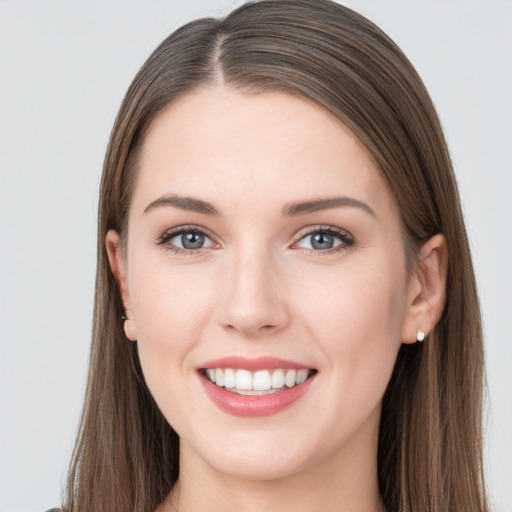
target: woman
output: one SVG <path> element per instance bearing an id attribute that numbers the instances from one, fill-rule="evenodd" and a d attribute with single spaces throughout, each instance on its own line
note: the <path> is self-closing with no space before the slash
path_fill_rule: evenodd
<path id="1" fill-rule="evenodd" d="M 152 54 L 130 86 L 115 123 L 105 161 L 99 208 L 99 248 L 94 331 L 86 401 L 70 474 L 65 510 L 292 510 L 487 511 L 481 452 L 482 336 L 474 276 L 451 163 L 437 116 L 423 84 L 401 51 L 373 24 L 346 8 L 327 1 L 270 0 L 246 4 L 222 20 L 204 19 L 188 24 L 169 36 Z"/>

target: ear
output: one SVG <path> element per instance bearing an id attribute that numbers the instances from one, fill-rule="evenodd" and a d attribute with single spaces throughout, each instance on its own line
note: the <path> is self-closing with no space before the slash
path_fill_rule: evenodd
<path id="1" fill-rule="evenodd" d="M 134 342 L 137 339 L 136 326 L 131 307 L 129 291 L 127 280 L 126 265 L 126 257 L 121 252 L 119 245 L 119 234 L 114 230 L 109 230 L 106 236 L 105 243 L 111 270 L 117 282 L 121 296 L 127 319 L 124 322 L 124 328 L 127 338 Z"/>
<path id="2" fill-rule="evenodd" d="M 448 250 L 445 237 L 441 234 L 437 234 L 424 244 L 421 250 L 418 264 L 409 279 L 407 305 L 401 334 L 403 343 L 416 343 L 419 330 L 428 334 L 438 322 L 442 314 L 446 299 L 446 284 L 448 264 Z"/>

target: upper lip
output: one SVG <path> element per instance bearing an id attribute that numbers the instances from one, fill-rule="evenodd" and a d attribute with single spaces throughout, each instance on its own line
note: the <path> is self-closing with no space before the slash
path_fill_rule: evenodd
<path id="1" fill-rule="evenodd" d="M 268 356 L 253 358 L 248 358 L 237 356 L 230 356 L 227 357 L 211 360 L 204 363 L 199 366 L 199 369 L 216 368 L 223 368 L 244 369 L 250 371 L 280 369 L 310 369 L 312 368 L 299 362 Z"/>

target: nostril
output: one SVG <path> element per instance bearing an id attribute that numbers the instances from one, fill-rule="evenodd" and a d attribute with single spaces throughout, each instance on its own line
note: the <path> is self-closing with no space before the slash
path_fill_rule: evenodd
<path id="1" fill-rule="evenodd" d="M 253 332 L 254 334 L 259 333 L 265 333 L 271 331 L 273 331 L 278 326 L 271 324 L 266 324 L 256 328 Z M 224 328 L 229 331 L 236 331 L 241 330 L 232 324 L 225 324 Z"/>

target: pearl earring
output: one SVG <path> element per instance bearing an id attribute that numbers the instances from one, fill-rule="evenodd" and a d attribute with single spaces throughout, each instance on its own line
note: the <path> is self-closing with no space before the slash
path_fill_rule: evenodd
<path id="1" fill-rule="evenodd" d="M 419 330 L 417 332 L 417 342 L 423 342 L 425 338 L 425 333 L 423 331 Z"/>
<path id="2" fill-rule="evenodd" d="M 121 318 L 123 322 L 123 327 L 125 334 L 126 338 L 127 338 L 132 341 L 135 341 L 136 337 L 136 331 L 135 324 L 132 319 L 125 315 L 124 314 Z"/>

